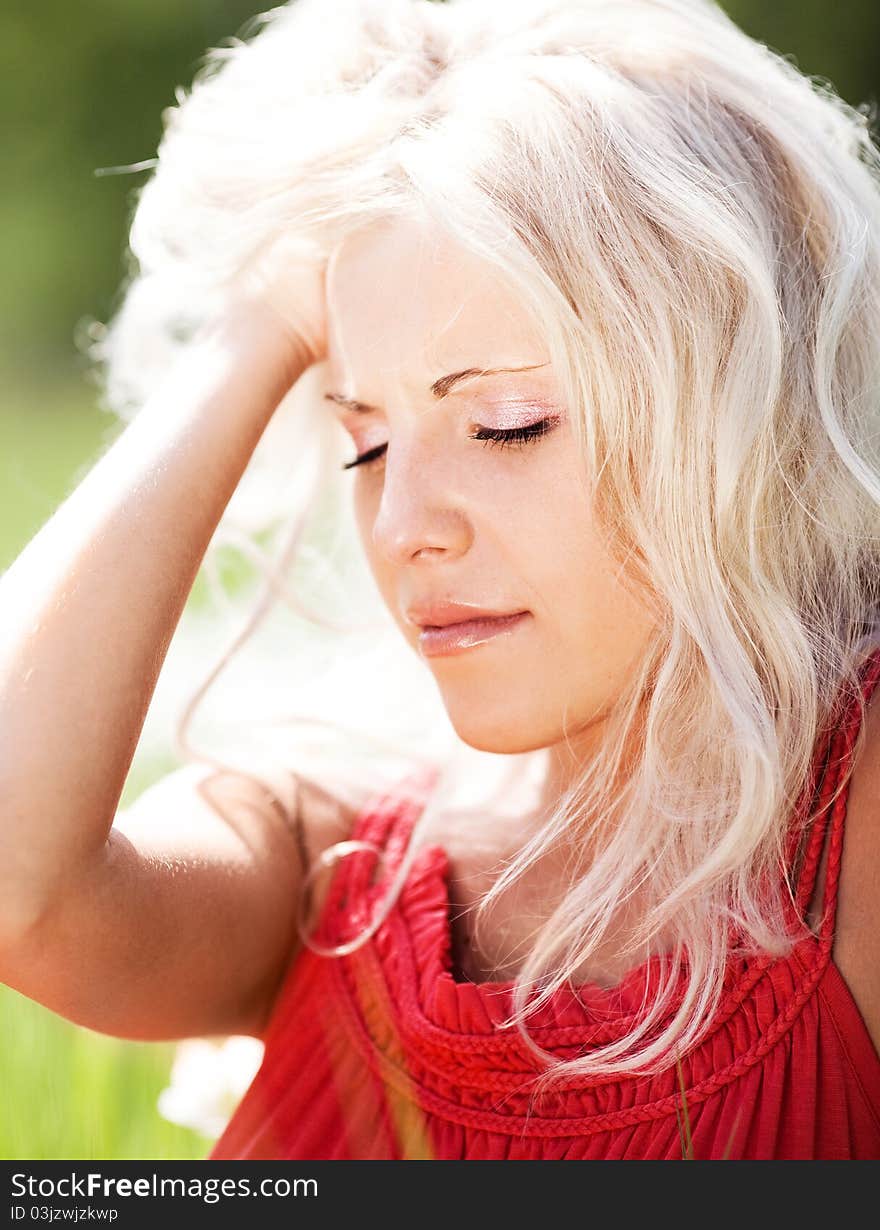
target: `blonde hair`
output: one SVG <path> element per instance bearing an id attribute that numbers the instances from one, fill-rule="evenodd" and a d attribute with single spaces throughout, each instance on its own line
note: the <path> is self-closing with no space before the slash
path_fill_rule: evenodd
<path id="1" fill-rule="evenodd" d="M 108 400 L 122 415 L 135 412 L 175 354 L 279 235 L 326 255 L 358 227 L 416 209 L 500 271 L 535 311 L 573 407 L 594 511 L 629 582 L 657 615 L 657 636 L 609 719 L 602 748 L 480 904 L 477 922 L 542 853 L 563 843 L 597 852 L 535 936 L 515 984 L 512 1020 L 552 1076 L 658 1071 L 692 1046 L 711 1024 L 730 959 L 752 953 L 785 955 L 800 937 L 786 919 L 785 841 L 821 733 L 837 720 L 840 697 L 858 693 L 858 667 L 880 639 L 880 190 L 880 158 L 864 115 L 741 31 L 709 0 L 344 0 L 329 21 L 321 0 L 297 0 L 259 17 L 245 40 L 210 52 L 191 89 L 169 110 L 155 173 L 140 194 L 129 241 L 137 263 L 120 310 L 96 352 L 106 366 Z M 679 1002 L 671 977 L 625 1035 L 562 1063 L 528 1037 L 527 1016 L 589 960 L 635 891 L 648 902 L 627 931 L 620 955 L 634 958 L 662 934 L 673 934 L 672 972 L 686 955 L 687 985 Z M 264 521 L 294 526 L 262 607 L 285 585 L 306 514 L 287 492 Z M 443 724 L 431 688 L 404 670 L 413 705 L 435 730 Z M 324 492 L 340 442 L 328 436 L 308 459 Z M 440 791 L 425 812 L 370 936 L 388 913 Z M 446 727 L 426 760 L 470 764 Z M 300 442 L 314 393 L 306 378 L 294 391 Z M 617 772 L 638 728 L 640 753 L 621 787 Z"/>

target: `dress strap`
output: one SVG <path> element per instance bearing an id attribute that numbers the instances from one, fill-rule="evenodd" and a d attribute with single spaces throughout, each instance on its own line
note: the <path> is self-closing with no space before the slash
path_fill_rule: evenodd
<path id="1" fill-rule="evenodd" d="M 821 905 L 820 943 L 829 949 L 833 941 L 845 822 L 847 809 L 852 761 L 862 722 L 861 698 L 858 694 L 852 697 L 826 747 L 815 818 L 809 828 L 806 849 L 798 878 L 796 900 L 798 915 L 803 921 L 814 894 L 823 853 L 827 846 L 827 865 Z M 866 707 L 880 678 L 880 649 L 874 651 L 862 667 L 860 689 L 863 702 Z"/>

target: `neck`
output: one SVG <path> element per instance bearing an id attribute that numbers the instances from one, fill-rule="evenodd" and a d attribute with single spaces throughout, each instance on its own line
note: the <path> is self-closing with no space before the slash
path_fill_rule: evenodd
<path id="1" fill-rule="evenodd" d="M 539 810 L 547 814 L 560 804 L 565 795 L 577 784 L 585 768 L 598 757 L 602 741 L 607 735 L 607 715 L 602 715 L 548 749 L 547 771 L 540 795 Z M 644 734 L 643 714 L 639 713 L 639 718 L 630 734 L 618 767 L 615 793 L 623 788 L 634 772 L 642 753 Z"/>

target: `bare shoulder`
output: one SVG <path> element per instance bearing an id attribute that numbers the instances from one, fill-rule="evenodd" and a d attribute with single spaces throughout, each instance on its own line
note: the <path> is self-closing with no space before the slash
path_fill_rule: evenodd
<path id="1" fill-rule="evenodd" d="M 348 839 L 353 831 L 359 812 L 358 808 L 347 803 L 332 790 L 298 773 L 294 779 L 294 801 L 288 812 L 294 827 L 294 832 L 306 870 L 311 868 L 324 850 L 335 843 Z"/>
<path id="2" fill-rule="evenodd" d="M 277 827 L 293 840 L 305 864 L 309 865 L 324 847 L 348 836 L 358 813 L 326 788 L 302 775 L 276 766 L 261 765 L 252 769 L 192 763 L 177 769 L 152 785 L 114 821 L 114 828 L 129 835 L 149 832 L 152 839 L 166 842 L 174 832 L 185 832 L 177 805 L 180 801 L 188 799 L 240 831 L 248 817 L 252 825 Z"/>
<path id="3" fill-rule="evenodd" d="M 868 706 L 862 741 L 855 758 L 848 796 L 840 875 L 833 957 L 860 1010 L 876 1048 L 880 1054 L 880 689 L 878 685 Z"/>
<path id="4" fill-rule="evenodd" d="M 349 804 L 331 789 L 300 772 L 294 772 L 283 767 L 262 765 L 250 771 L 243 769 L 195 769 L 197 794 L 217 813 L 228 819 L 230 811 L 248 810 L 265 825 L 272 823 L 283 825 L 295 847 L 301 876 L 307 874 L 327 848 L 350 837 L 358 816 L 358 808 Z M 315 886 L 314 897 L 317 906 L 327 886 L 321 878 Z"/>
<path id="5" fill-rule="evenodd" d="M 245 1034 L 261 1037 L 297 943 L 296 914 L 305 866 L 326 846 L 347 836 L 355 816 L 332 793 L 292 773 L 197 764 L 169 772 L 117 815 L 102 853 L 68 882 L 14 952 L 4 953 L 3 980 L 69 1020 L 113 1036 L 152 1041 L 197 1036 Z"/>

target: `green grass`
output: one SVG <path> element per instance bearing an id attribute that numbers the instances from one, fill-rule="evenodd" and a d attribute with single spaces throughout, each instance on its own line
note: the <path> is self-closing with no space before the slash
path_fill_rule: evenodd
<path id="1" fill-rule="evenodd" d="M 0 405 L 0 569 L 6 568 L 67 494 L 119 429 L 114 418 L 98 408 L 93 392 L 85 382 L 77 383 L 49 381 L 30 386 L 5 384 Z"/>
<path id="2" fill-rule="evenodd" d="M 169 1123 L 159 1115 L 156 1104 L 160 1090 L 166 1085 L 174 1050 L 172 1044 L 138 1043 L 107 1037 L 73 1025 L 7 987 L 0 987 L 0 1035 L 3 1041 L 0 1077 L 3 1110 L 0 1114 L 0 1157 L 9 1160 L 87 1159 L 204 1159 L 212 1142 L 192 1131 Z"/>
<path id="3" fill-rule="evenodd" d="M 168 1123 L 157 1111 L 158 1092 L 167 1084 L 174 1052 L 174 1044 L 138 1043 L 107 1037 L 69 1022 L 7 987 L 0 984 L 0 1108 L 0 1158 L 11 1160 L 81 1159 L 192 1159 L 205 1157 L 212 1142 L 196 1132 Z M 98 409 L 89 385 L 48 382 L 30 387 L 5 387 L 0 408 L 0 570 L 8 566 L 115 435 L 119 425 Z M 126 803 L 169 766 L 140 764 L 131 773 L 123 798 Z"/>

